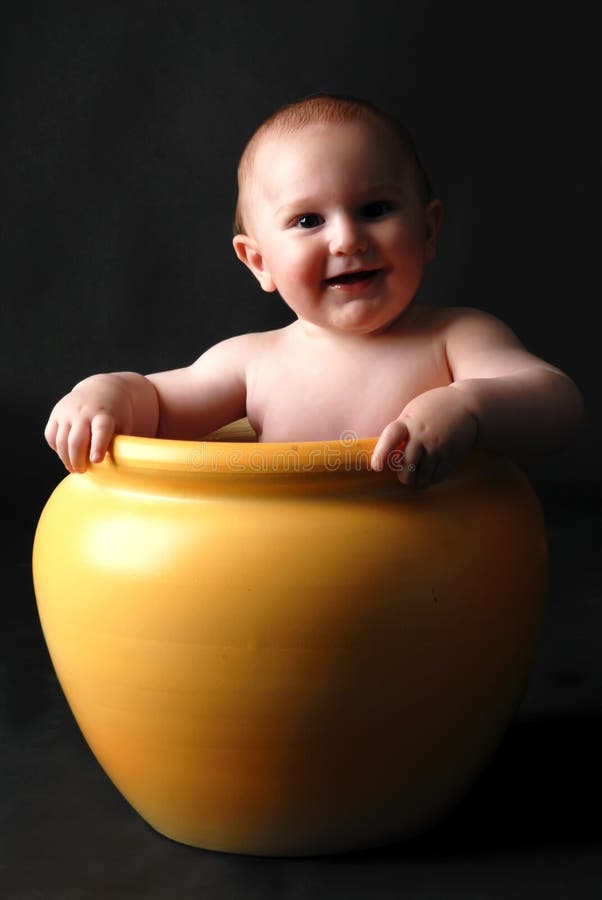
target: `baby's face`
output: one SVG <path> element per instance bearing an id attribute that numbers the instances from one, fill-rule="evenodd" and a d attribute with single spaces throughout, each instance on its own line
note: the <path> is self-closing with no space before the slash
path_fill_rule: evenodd
<path id="1" fill-rule="evenodd" d="M 390 326 L 409 305 L 420 283 L 426 262 L 434 256 L 433 216 L 419 199 L 410 164 L 403 158 L 396 143 L 384 126 L 358 121 L 340 124 L 326 123 L 312 124 L 293 134 L 266 137 L 257 151 L 247 197 L 249 232 L 247 239 L 234 239 L 238 256 L 252 269 L 265 290 L 277 290 L 303 323 L 342 332 L 364 334 L 381 331 Z"/>

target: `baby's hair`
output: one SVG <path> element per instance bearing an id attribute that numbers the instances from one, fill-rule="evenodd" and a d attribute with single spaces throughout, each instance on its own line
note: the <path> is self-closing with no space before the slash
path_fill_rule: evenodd
<path id="1" fill-rule="evenodd" d="M 244 233 L 245 229 L 242 212 L 242 201 L 243 189 L 250 175 L 256 151 L 262 139 L 268 134 L 285 134 L 301 130 L 305 126 L 321 122 L 340 123 L 355 121 L 378 121 L 388 127 L 399 143 L 402 154 L 411 164 L 420 196 L 425 204 L 435 197 L 432 186 L 419 158 L 412 137 L 406 128 L 393 116 L 368 101 L 352 96 L 318 93 L 280 107 L 259 125 L 244 148 L 238 167 L 238 197 L 233 226 L 234 235 Z"/>

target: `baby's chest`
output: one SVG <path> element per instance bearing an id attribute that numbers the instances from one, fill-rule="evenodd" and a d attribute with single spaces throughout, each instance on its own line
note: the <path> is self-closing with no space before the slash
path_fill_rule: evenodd
<path id="1" fill-rule="evenodd" d="M 424 391 L 449 383 L 449 374 L 444 357 L 434 345 L 402 352 L 397 348 L 387 348 L 378 354 L 362 353 L 318 354 L 297 357 L 293 354 L 274 355 L 273 359 L 266 358 L 255 370 L 248 385 L 247 414 L 263 441 L 337 439 L 343 432 L 353 432 L 360 436 L 375 436 L 393 419 L 398 416 L 409 401 Z"/>

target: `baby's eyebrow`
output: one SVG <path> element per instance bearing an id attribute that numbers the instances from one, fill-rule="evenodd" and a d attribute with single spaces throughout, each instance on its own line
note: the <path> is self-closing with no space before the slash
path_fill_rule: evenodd
<path id="1" fill-rule="evenodd" d="M 403 195 L 403 189 L 401 185 L 393 182 L 383 182 L 385 183 L 371 184 L 364 186 L 358 186 L 356 194 L 356 202 L 363 202 L 366 198 L 370 198 L 382 193 L 389 195 L 393 193 L 399 196 Z M 286 203 L 277 208 L 275 212 L 277 216 L 289 214 L 301 211 L 312 211 L 320 206 L 320 201 L 314 197 L 302 196 Z"/>
<path id="2" fill-rule="evenodd" d="M 276 211 L 276 215 L 278 215 L 295 212 L 306 209 L 310 210 L 317 205 L 314 198 L 301 197 L 301 198 L 288 202 L 279 207 Z"/>
<path id="3" fill-rule="evenodd" d="M 364 190 L 358 190 L 358 197 L 364 202 L 369 202 L 384 199 L 393 198 L 400 203 L 406 195 L 406 193 L 403 186 L 396 183 L 388 182 L 369 186 Z"/>
<path id="4" fill-rule="evenodd" d="M 359 193 L 370 193 L 368 194 L 383 192 L 391 192 L 402 193 L 402 186 L 395 182 L 382 182 L 384 183 L 371 184 L 359 189 Z"/>

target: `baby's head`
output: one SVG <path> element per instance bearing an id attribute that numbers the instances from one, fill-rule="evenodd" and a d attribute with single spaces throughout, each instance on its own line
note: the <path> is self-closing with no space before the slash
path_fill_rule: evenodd
<path id="1" fill-rule="evenodd" d="M 276 110 L 256 131 L 245 148 L 238 168 L 239 196 L 235 223 L 234 248 L 240 260 L 251 270 L 265 291 L 277 291 L 306 327 L 366 334 L 387 328 L 409 306 L 421 282 L 425 266 L 434 256 L 436 239 L 441 219 L 441 204 L 434 196 L 409 134 L 393 118 L 365 101 L 321 94 Z"/>
<path id="2" fill-rule="evenodd" d="M 340 125 L 345 123 L 363 122 L 374 126 L 390 136 L 398 150 L 401 159 L 406 164 L 408 176 L 413 180 L 418 193 L 425 205 L 435 196 L 428 176 L 419 158 L 411 135 L 397 119 L 364 99 L 330 94 L 317 94 L 280 107 L 258 126 L 246 145 L 240 159 L 238 167 L 238 196 L 233 226 L 234 234 L 246 233 L 249 216 L 248 210 L 253 176 L 254 164 L 259 147 L 269 137 L 300 134 L 307 126 L 322 124 Z"/>

